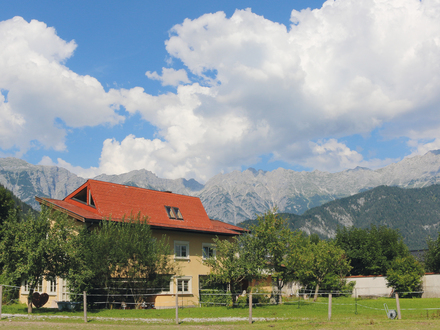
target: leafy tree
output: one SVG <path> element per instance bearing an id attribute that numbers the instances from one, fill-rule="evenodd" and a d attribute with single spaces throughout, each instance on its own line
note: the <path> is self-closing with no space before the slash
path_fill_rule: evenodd
<path id="1" fill-rule="evenodd" d="M 437 239 L 433 241 L 430 237 L 427 241 L 428 249 L 426 253 L 425 254 L 424 259 L 426 270 L 430 272 L 440 273 L 440 234 L 439 232 Z"/>
<path id="2" fill-rule="evenodd" d="M 13 194 L 8 190 L 2 186 L 0 184 L 0 228 L 2 224 L 2 223 L 7 220 L 11 212 L 18 212 L 18 208 L 16 207 L 15 202 L 13 198 Z"/>
<path id="3" fill-rule="evenodd" d="M 168 285 L 171 277 L 177 271 L 170 259 L 171 252 L 165 239 L 158 240 L 153 237 L 150 227 L 145 219 L 141 220 L 139 216 L 125 219 L 121 222 L 106 220 L 102 221 L 96 228 L 89 230 L 84 225 L 74 241 L 73 263 L 67 278 L 73 292 L 79 293 L 83 291 L 91 292 L 92 288 L 102 288 L 115 287 L 125 291 L 130 290 L 137 306 L 143 301 L 142 290 L 149 288 L 156 288 Z"/>
<path id="4" fill-rule="evenodd" d="M 301 284 L 306 286 L 311 285 L 315 285 L 315 290 L 314 301 L 316 301 L 320 286 L 326 281 L 340 287 L 345 277 L 349 272 L 351 268 L 350 263 L 344 251 L 333 242 L 324 241 L 322 240 L 315 244 L 309 241 L 305 246 L 296 250 L 296 254 L 289 256 L 287 264 L 289 268 L 294 267 L 296 276 Z"/>
<path id="5" fill-rule="evenodd" d="M 424 275 L 424 271 L 423 267 L 413 256 L 409 255 L 404 257 L 398 257 L 393 260 L 387 272 L 387 286 L 392 287 L 395 291 L 400 293 L 402 297 L 411 296 L 411 292 L 421 291 L 422 277 Z"/>
<path id="6" fill-rule="evenodd" d="M 29 286 L 28 305 L 28 312 L 32 313 L 32 295 L 37 284 L 42 278 L 49 279 L 57 277 L 65 277 L 68 269 L 70 260 L 69 255 L 69 245 L 74 235 L 74 230 L 71 221 L 68 220 L 66 215 L 51 210 L 43 206 L 41 213 L 37 217 L 30 213 L 21 223 L 15 216 L 9 216 L 2 229 L 3 239 L 0 245 L 1 256 L 0 259 L 4 265 L 3 270 L 3 275 L 9 282 L 18 284 L 26 280 Z"/>
<path id="7" fill-rule="evenodd" d="M 279 293 L 286 282 L 294 280 L 294 273 L 289 268 L 285 267 L 285 260 L 287 255 L 291 254 L 303 238 L 303 235 L 299 233 L 294 234 L 287 226 L 285 220 L 276 213 L 276 208 L 268 211 L 263 215 L 257 218 L 258 224 L 250 226 L 252 239 L 256 241 L 255 245 L 259 247 L 260 256 L 266 261 L 265 267 L 272 276 L 272 280 L 275 282 Z"/>
<path id="8" fill-rule="evenodd" d="M 405 245 L 401 236 L 396 230 L 382 226 L 378 227 L 372 226 L 368 229 L 364 229 L 352 227 L 348 228 L 344 227 L 338 228 L 335 240 L 336 244 L 342 248 L 346 253 L 349 260 L 350 258 L 352 268 L 351 275 L 382 275 L 386 273 L 391 261 L 398 257 L 408 256 L 409 252 L 407 246 Z"/>
<path id="9" fill-rule="evenodd" d="M 230 241 L 217 238 L 213 239 L 216 246 L 216 254 L 215 258 L 210 258 L 204 261 L 211 269 L 208 278 L 209 283 L 223 283 L 228 285 L 228 290 L 244 280 L 247 280 L 250 284 L 253 280 L 257 280 L 268 276 L 264 272 L 265 267 L 267 266 L 262 252 L 255 239 L 248 233 L 237 237 L 233 237 Z"/>

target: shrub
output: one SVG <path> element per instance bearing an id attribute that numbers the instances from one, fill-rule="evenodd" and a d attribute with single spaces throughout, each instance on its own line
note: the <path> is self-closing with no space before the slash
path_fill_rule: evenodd
<path id="1" fill-rule="evenodd" d="M 225 292 L 221 290 L 213 289 L 203 289 L 205 290 L 201 290 L 201 292 L 200 301 L 203 306 L 216 306 L 220 305 L 229 307 L 233 304 L 231 292 Z"/>
<path id="2" fill-rule="evenodd" d="M 421 279 L 424 274 L 424 270 L 422 266 L 414 257 L 410 256 L 402 257 L 395 258 L 391 264 L 387 273 L 387 287 L 393 287 L 394 290 L 399 293 L 401 297 L 408 297 L 413 296 L 413 292 L 421 290 Z"/>

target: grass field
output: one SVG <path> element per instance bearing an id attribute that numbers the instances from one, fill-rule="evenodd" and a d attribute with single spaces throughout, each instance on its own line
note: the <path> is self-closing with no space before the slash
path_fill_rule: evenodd
<path id="1" fill-rule="evenodd" d="M 147 326 L 153 329 L 200 329 L 204 328 L 218 329 L 227 327 L 229 329 L 263 329 L 271 328 L 286 329 L 290 328 L 311 329 L 389 329 L 435 329 L 440 328 L 440 299 L 417 298 L 409 299 L 400 299 L 402 320 L 391 320 L 387 318 L 384 308 L 385 303 L 389 309 L 396 309 L 396 300 L 390 298 L 368 299 L 358 299 L 357 303 L 353 298 L 333 298 L 332 307 L 332 319 L 328 321 L 328 302 L 327 298 L 321 298 L 316 302 L 293 301 L 280 305 L 270 305 L 253 307 L 254 324 L 248 324 L 249 309 L 245 308 L 211 307 L 179 309 L 180 325 L 175 325 L 175 309 L 165 310 L 94 310 L 88 311 L 88 324 L 83 322 L 83 311 L 71 312 L 60 312 L 54 309 L 43 308 L 34 310 L 31 319 L 16 316 L 20 314 L 27 314 L 26 305 L 19 305 L 3 306 L 2 314 L 15 314 L 14 317 L 3 317 L 0 323 L 0 329 L 30 327 L 37 328 L 96 329 L 109 329 L 118 328 L 133 329 Z"/>

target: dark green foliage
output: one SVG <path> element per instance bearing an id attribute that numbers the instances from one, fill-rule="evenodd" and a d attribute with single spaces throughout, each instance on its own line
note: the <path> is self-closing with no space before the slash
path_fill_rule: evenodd
<path id="1" fill-rule="evenodd" d="M 295 271 L 295 276 L 302 285 L 306 287 L 315 287 L 315 296 L 314 301 L 316 301 L 318 292 L 324 282 L 327 289 L 336 290 L 345 289 L 346 283 L 345 277 L 349 272 L 351 268 L 349 261 L 344 251 L 334 242 L 321 240 L 316 244 L 306 240 L 303 245 L 292 251 L 286 258 L 286 267 Z"/>
<path id="2" fill-rule="evenodd" d="M 199 292 L 201 293 L 200 300 L 201 306 L 205 307 L 224 306 L 231 307 L 233 303 L 232 297 L 232 293 L 230 292 L 225 292 L 224 290 L 210 289 L 204 289 Z"/>
<path id="3" fill-rule="evenodd" d="M 424 256 L 424 260 L 425 266 L 427 271 L 430 272 L 440 273 L 440 233 L 439 233 L 436 240 L 432 240 L 430 237 L 427 241 L 428 249 Z"/>
<path id="4" fill-rule="evenodd" d="M 2 186 L 0 184 L 0 226 L 8 218 L 12 211 L 13 212 L 17 212 L 19 209 L 16 205 L 13 194 L 8 190 Z"/>
<path id="5" fill-rule="evenodd" d="M 398 292 L 400 297 L 421 296 L 422 282 L 421 278 L 424 274 L 424 270 L 422 265 L 412 256 L 408 255 L 409 256 L 395 258 L 391 263 L 389 268 L 387 272 L 387 286 L 393 288 L 395 292 Z"/>
<path id="6" fill-rule="evenodd" d="M 23 281 L 28 281 L 29 285 L 29 300 L 30 302 L 35 287 L 41 278 L 50 279 L 58 276 L 64 278 L 70 265 L 70 243 L 74 236 L 73 228 L 66 215 L 51 210 L 44 207 L 38 217 L 30 213 L 21 222 L 15 217 L 10 217 L 4 222 L 2 230 L 3 235 L 3 239 L 0 244 L 0 260 L 3 264 L 3 275 L 5 280 L 12 284 L 19 285 Z M 32 309 L 32 304 L 29 304 L 29 313 Z"/>
<path id="7" fill-rule="evenodd" d="M 391 262 L 397 257 L 404 257 L 409 255 L 408 249 L 404 243 L 401 236 L 396 230 L 382 226 L 378 227 L 373 226 L 369 229 L 338 227 L 335 241 L 346 253 L 351 262 L 351 275 L 385 275 Z"/>
<path id="8" fill-rule="evenodd" d="M 152 237 L 152 233 L 148 224 L 137 217 L 118 222 L 107 220 L 102 221 L 97 227 L 88 229 L 84 226 L 74 241 L 73 258 L 74 262 L 67 277 L 71 287 L 71 291 L 77 293 L 87 292 L 97 294 L 105 292 L 115 295 L 110 300 L 121 302 L 120 294 L 130 293 L 130 297 L 125 299 L 130 299 L 131 302 L 140 305 L 145 299 L 145 294 L 169 290 L 170 277 L 177 272 L 169 259 L 171 252 L 165 239 L 159 240 Z M 106 291 L 105 288 L 115 288 L 112 292 Z M 102 296 L 95 299 L 102 301 Z M 93 303 L 93 298 L 89 301 Z"/>

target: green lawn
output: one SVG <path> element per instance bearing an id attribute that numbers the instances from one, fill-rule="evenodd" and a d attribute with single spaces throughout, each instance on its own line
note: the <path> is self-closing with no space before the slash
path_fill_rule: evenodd
<path id="1" fill-rule="evenodd" d="M 228 328 L 244 329 L 249 327 L 256 329 L 271 327 L 282 328 L 297 327 L 307 329 L 334 329 L 367 328 L 372 326 L 376 329 L 391 327 L 399 329 L 429 329 L 440 328 L 440 299 L 424 299 L 416 298 L 400 299 L 402 320 L 388 320 L 384 308 L 384 303 L 391 309 L 396 309 L 396 300 L 390 298 L 368 299 L 357 299 L 357 312 L 354 298 L 333 298 L 332 307 L 332 320 L 328 322 L 328 299 L 320 298 L 316 304 L 311 301 L 299 303 L 295 300 L 278 306 L 272 305 L 258 306 L 253 308 L 253 318 L 264 318 L 264 320 L 256 320 L 251 326 L 245 321 L 228 322 Z M 174 328 L 175 314 L 175 309 L 161 310 L 106 310 L 88 310 L 89 325 L 94 324 L 101 327 L 134 326 L 145 325 L 145 321 L 139 320 L 148 318 L 161 319 L 166 323 L 161 325 L 157 323 L 148 326 L 164 329 Z M 207 307 L 201 308 L 187 308 L 179 309 L 179 316 L 180 320 L 187 318 L 213 318 L 236 317 L 248 318 L 249 312 L 248 308 Z M 34 310 L 33 315 L 43 317 L 46 323 L 54 324 L 61 322 L 82 328 L 87 324 L 82 323 L 83 311 L 71 312 L 60 312 L 56 309 L 42 308 Z M 3 306 L 2 313 L 27 314 L 26 305 L 18 305 Z M 203 323 L 203 327 L 219 328 L 226 323 L 216 320 L 210 320 Z M 177 327 L 182 328 L 200 327 L 201 324 L 189 320 L 181 322 Z M 77 316 L 77 318 L 62 320 L 58 318 L 54 319 L 48 317 L 48 316 Z M 29 322 L 24 319 L 15 318 L 8 323 L 22 322 Z M 41 322 L 41 318 L 33 319 L 35 328 Z M 105 320 L 96 318 L 122 318 L 127 320 Z M 6 325 L 5 318 L 2 318 L 2 326 Z"/>

